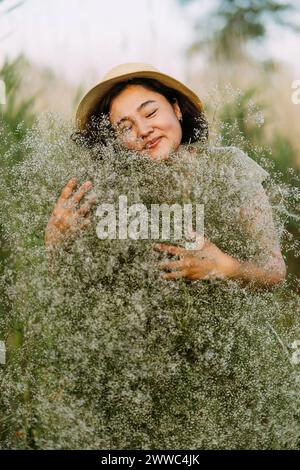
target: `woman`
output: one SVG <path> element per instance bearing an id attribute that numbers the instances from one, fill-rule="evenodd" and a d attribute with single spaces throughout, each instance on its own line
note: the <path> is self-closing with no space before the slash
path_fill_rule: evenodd
<path id="1" fill-rule="evenodd" d="M 80 135 L 84 137 L 86 143 L 91 146 L 102 140 L 102 136 L 93 129 L 93 118 L 105 114 L 109 116 L 111 127 L 119 142 L 128 149 L 136 151 L 155 161 L 167 160 L 170 154 L 188 143 L 187 150 L 197 156 L 197 143 L 207 142 L 208 134 L 202 103 L 195 93 L 183 84 L 171 77 L 161 73 L 150 64 L 130 63 L 115 67 L 104 76 L 103 80 L 86 94 L 79 105 L 76 116 L 76 120 Z M 237 259 L 221 249 L 206 237 L 203 244 L 198 240 L 193 250 L 166 244 L 156 244 L 154 248 L 178 257 L 176 260 L 159 263 L 162 269 L 172 271 L 164 274 L 165 279 L 174 279 L 183 278 L 192 280 L 226 278 L 239 281 L 245 284 L 253 283 L 266 288 L 282 282 L 286 275 L 286 268 L 274 226 L 271 209 L 264 189 L 260 182 L 256 185 L 255 198 L 251 207 L 240 207 L 240 225 L 247 231 L 257 234 L 260 238 L 257 242 L 265 253 L 264 264 Z M 92 187 L 91 181 L 87 181 L 76 191 L 76 179 L 72 178 L 63 190 L 52 213 L 45 232 L 45 243 L 48 249 L 58 245 L 62 239 L 78 232 L 90 223 L 88 216 L 92 206 L 96 201 L 95 197 L 88 200 L 78 208 L 78 204 Z M 254 175 L 264 176 L 268 174 L 245 154 L 232 146 L 215 151 L 224 153 L 248 165 Z M 261 230 L 261 226 L 265 226 L 265 234 Z"/>
<path id="2" fill-rule="evenodd" d="M 0 404 L 10 424 L 10 448 L 63 449 L 189 449 L 299 448 L 299 391 L 289 359 L 289 346 L 299 339 L 299 298 L 278 281 L 284 278 L 284 266 L 268 200 L 262 185 L 267 173 L 243 152 L 233 147 L 212 147 L 207 144 L 207 125 L 199 98 L 184 85 L 144 64 L 126 64 L 113 70 L 80 103 L 77 113 L 78 132 L 73 137 L 91 149 L 80 149 L 67 142 L 62 154 L 59 147 L 68 127 L 51 136 L 52 146 L 40 145 L 41 135 L 36 136 L 38 150 L 14 175 L 14 196 L 7 198 L 19 212 L 9 233 L 16 232 L 20 266 L 8 291 L 13 298 L 10 323 L 25 333 L 2 383 L 8 384 Z M 205 245 L 189 250 L 168 240 L 153 251 L 153 239 L 98 239 L 93 223 L 80 237 L 81 229 L 89 225 L 92 218 L 91 178 L 99 200 L 113 204 L 121 194 L 127 194 L 129 201 L 148 203 L 203 202 L 205 210 Z M 36 241 L 36 234 L 44 226 L 51 194 L 72 171 L 85 183 L 77 190 L 75 178 L 66 185 L 49 220 L 45 236 L 47 248 L 64 247 L 63 238 L 77 235 L 70 251 L 58 249 L 53 260 L 53 277 L 46 276 L 48 267 L 44 251 Z M 118 138 L 111 145 L 110 136 L 98 126 L 102 113 L 109 114 L 111 127 Z M 240 288 L 239 282 L 254 281 L 265 289 Z M 271 291 L 265 288 L 277 284 Z"/>

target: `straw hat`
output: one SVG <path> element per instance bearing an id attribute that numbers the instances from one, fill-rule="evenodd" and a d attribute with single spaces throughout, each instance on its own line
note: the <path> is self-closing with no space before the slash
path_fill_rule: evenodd
<path id="1" fill-rule="evenodd" d="M 97 108 L 101 100 L 113 85 L 127 79 L 136 77 L 151 78 L 159 80 L 163 84 L 178 91 L 194 104 L 199 111 L 203 111 L 203 105 L 197 94 L 181 82 L 170 76 L 161 72 L 153 66 L 149 64 L 133 62 L 131 63 L 125 63 L 114 67 L 105 74 L 100 82 L 86 93 L 80 102 L 78 106 L 75 118 L 75 124 L 79 130 L 84 130 L 89 119 Z"/>

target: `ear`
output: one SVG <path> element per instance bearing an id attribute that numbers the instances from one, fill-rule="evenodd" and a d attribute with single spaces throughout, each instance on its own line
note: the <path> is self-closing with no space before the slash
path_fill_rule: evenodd
<path id="1" fill-rule="evenodd" d="M 176 115 L 178 119 L 182 118 L 182 113 L 179 106 L 177 99 L 175 97 L 175 103 L 173 103 L 173 108 Z"/>

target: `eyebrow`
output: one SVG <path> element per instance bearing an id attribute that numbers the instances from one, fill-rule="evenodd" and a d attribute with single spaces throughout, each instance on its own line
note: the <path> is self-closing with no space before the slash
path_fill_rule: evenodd
<path id="1" fill-rule="evenodd" d="M 154 100 L 148 100 L 144 102 L 140 105 L 138 107 L 136 110 L 138 112 L 146 106 L 151 103 L 156 103 L 156 101 Z M 125 116 L 116 123 L 116 127 L 117 126 L 123 121 L 132 119 L 129 117 L 131 116 Z"/>

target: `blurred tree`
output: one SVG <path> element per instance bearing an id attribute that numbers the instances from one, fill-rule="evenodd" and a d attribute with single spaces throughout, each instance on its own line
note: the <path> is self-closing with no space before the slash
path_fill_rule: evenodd
<path id="1" fill-rule="evenodd" d="M 246 46 L 252 41 L 256 41 L 265 39 L 267 34 L 267 26 L 271 23 L 286 27 L 298 32 L 300 31 L 300 26 L 286 18 L 288 13 L 289 17 L 296 11 L 296 7 L 295 2 L 284 3 L 276 0 L 218 0 L 214 9 L 211 13 L 203 18 L 195 20 L 195 29 L 197 33 L 197 38 L 187 51 L 188 55 L 192 55 L 203 49 L 203 46 L 207 46 L 210 53 L 218 59 L 233 60 L 246 53 Z M 176 0 L 183 6 L 193 3 L 198 0 Z"/>
<path id="2" fill-rule="evenodd" d="M 25 0 L 22 0 L 17 3 L 7 8 L 4 12 L 4 14 L 8 13 L 19 7 L 20 5 L 24 3 Z M 2 3 L 7 0 L 0 0 L 0 3 Z"/>
<path id="3" fill-rule="evenodd" d="M 24 0 L 19 1 L 19 2 L 12 5 L 8 7 L 7 8 L 4 12 L 0 12 L 0 17 L 5 15 L 5 14 L 9 13 L 17 8 L 23 4 L 25 0 Z M 12 33 L 8 33 L 1 37 L 0 36 L 0 40 L 6 39 Z M 0 5 L 2 2 L 2 4 L 7 0 L 0 0 Z"/>
<path id="4" fill-rule="evenodd" d="M 11 166 L 22 159 L 23 155 L 23 150 L 20 144 L 27 128 L 31 127 L 35 117 L 31 110 L 31 107 L 35 98 L 31 97 L 23 99 L 20 99 L 18 95 L 21 83 L 21 77 L 20 70 L 25 60 L 23 56 L 19 56 L 13 62 L 6 58 L 0 70 L 0 78 L 5 84 L 5 105 L 0 104 L 0 132 L 1 136 L 0 143 L 0 167 L 2 182 L 3 185 L 7 177 L 5 169 L 7 165 Z M 3 228 L 0 223 L 0 276 L 3 272 L 4 264 L 9 257 L 10 249 L 8 241 L 4 239 L 3 232 Z M 22 5 L 25 1 L 23 0 L 13 4 L 4 0 L 0 0 L 0 4 L 8 7 L 0 12 L 0 19 Z M 4 298 L 5 294 L 0 288 L 0 295 L 2 300 L 0 304 L 0 314 L 5 314 Z M 3 158 L 5 153 L 10 147 L 14 147 L 13 158 Z M 12 33 L 8 33 L 0 38 L 1 42 L 5 39 Z"/>
<path id="5" fill-rule="evenodd" d="M 22 68 L 27 62 L 24 56 L 22 55 L 11 61 L 6 59 L 3 65 L 0 69 L 0 78 L 4 81 L 6 90 L 6 104 L 1 108 L 0 125 L 6 132 L 7 139 L 3 139 L 0 143 L 0 150 L 2 154 L 12 145 L 16 144 L 22 140 L 27 129 L 31 127 L 35 119 L 35 115 L 32 111 L 32 106 L 36 97 L 36 96 L 20 98 L 19 93 L 21 85 Z M 14 155 L 14 159 L 9 164 L 14 164 L 22 158 L 22 149 L 18 148 Z"/>

